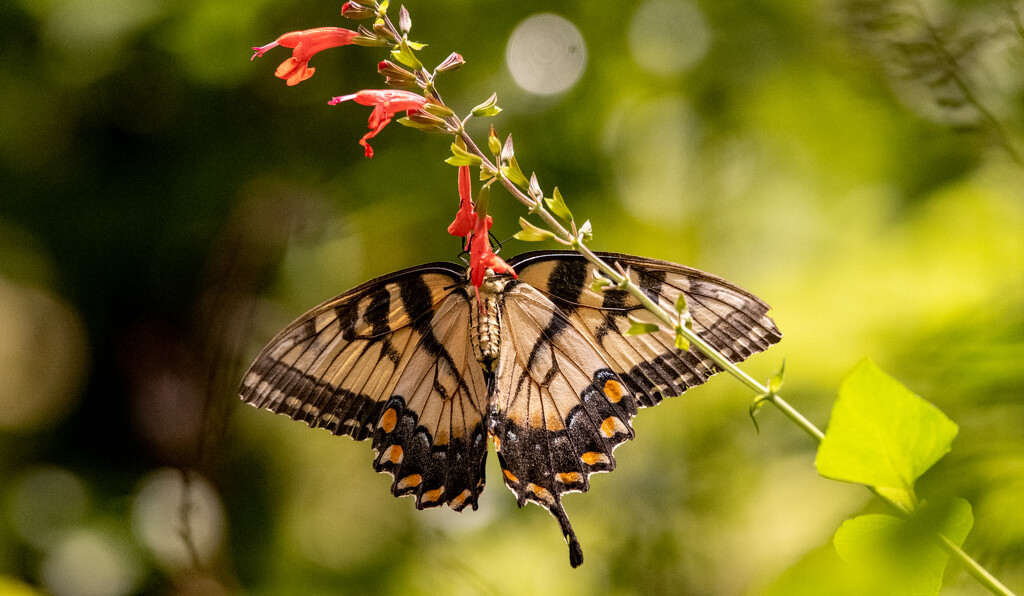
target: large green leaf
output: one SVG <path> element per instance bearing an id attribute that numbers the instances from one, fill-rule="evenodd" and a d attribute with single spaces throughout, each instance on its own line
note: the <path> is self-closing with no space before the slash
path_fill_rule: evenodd
<path id="1" fill-rule="evenodd" d="M 915 480 L 948 451 L 958 430 L 957 426 L 935 407 L 916 395 L 869 360 L 864 360 L 843 380 L 827 431 L 818 449 L 816 464 L 819 474 L 833 479 L 861 483 L 873 486 L 888 494 L 905 491 L 911 495 Z"/>
<path id="2" fill-rule="evenodd" d="M 973 524 L 971 505 L 963 499 L 955 499 L 950 506 L 926 508 L 910 521 L 885 514 L 867 514 L 845 521 L 834 535 L 833 544 L 841 559 L 856 569 L 870 582 L 870 593 L 929 595 L 938 594 L 949 555 L 936 543 L 936 534 L 940 533 L 959 546 L 963 543 Z"/>

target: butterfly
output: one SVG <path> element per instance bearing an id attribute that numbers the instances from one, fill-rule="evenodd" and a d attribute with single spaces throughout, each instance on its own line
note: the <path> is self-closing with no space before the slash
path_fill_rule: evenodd
<path id="1" fill-rule="evenodd" d="M 583 563 L 582 549 L 560 500 L 565 493 L 588 491 L 590 474 L 615 469 L 614 448 L 635 436 L 630 422 L 638 411 L 704 382 L 721 369 L 694 348 L 679 350 L 670 330 L 630 336 L 630 319 L 651 324 L 657 320 L 627 291 L 613 287 L 594 290 L 595 267 L 575 251 L 539 251 L 518 255 L 509 261 L 519 277 L 489 272 L 477 294 L 464 266 L 438 261 L 375 278 L 316 307 L 289 324 L 259 354 L 243 378 L 239 395 L 245 402 L 357 440 L 371 439 L 375 470 L 393 475 L 391 491 L 395 496 L 414 496 L 417 509 L 446 505 L 455 510 L 476 509 L 484 484 L 488 437 L 493 441 L 506 486 L 515 494 L 520 507 L 530 501 L 547 509 L 560 524 L 574 568 Z M 696 334 L 736 363 L 782 339 L 763 301 L 726 280 L 692 268 L 660 260 L 614 253 L 597 253 L 606 262 L 619 264 L 648 298 L 670 311 L 683 293 Z"/>

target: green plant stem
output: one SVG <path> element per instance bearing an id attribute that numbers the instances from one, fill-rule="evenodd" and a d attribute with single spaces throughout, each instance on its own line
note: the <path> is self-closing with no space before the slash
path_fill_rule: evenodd
<path id="1" fill-rule="evenodd" d="M 1014 596 L 1013 592 L 959 547 L 942 534 L 936 533 L 937 543 L 977 581 L 992 593 L 1004 596 Z"/>

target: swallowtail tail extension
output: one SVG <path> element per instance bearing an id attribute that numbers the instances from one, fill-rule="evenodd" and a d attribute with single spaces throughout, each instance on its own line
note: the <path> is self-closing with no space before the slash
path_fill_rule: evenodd
<path id="1" fill-rule="evenodd" d="M 414 496 L 417 509 L 446 505 L 457 511 L 476 506 L 483 488 L 488 436 L 493 440 L 507 487 L 515 494 L 520 506 L 531 501 L 547 509 L 559 523 L 568 544 L 572 567 L 583 563 L 582 550 L 560 500 L 563 493 L 588 491 L 590 474 L 614 469 L 613 449 L 634 435 L 630 420 L 638 411 L 704 382 L 719 369 L 695 349 L 677 350 L 671 331 L 626 336 L 630 316 L 644 322 L 657 322 L 633 297 L 621 289 L 591 290 L 595 268 L 576 252 L 544 251 L 522 254 L 509 261 L 519 276 L 488 274 L 477 296 L 464 266 L 439 261 L 376 278 L 314 308 L 287 326 L 263 349 L 244 376 L 240 392 L 245 402 L 357 440 L 372 439 L 375 470 L 393 475 L 392 494 Z M 781 335 L 759 298 L 721 278 L 674 263 L 623 254 L 598 253 L 607 263 L 619 262 L 648 297 L 670 311 L 683 292 L 697 334 L 736 363 L 779 342 Z"/>

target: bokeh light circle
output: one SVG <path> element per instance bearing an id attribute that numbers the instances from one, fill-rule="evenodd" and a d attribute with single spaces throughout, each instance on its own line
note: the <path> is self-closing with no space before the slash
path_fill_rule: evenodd
<path id="1" fill-rule="evenodd" d="M 506 50 L 506 62 L 516 84 L 526 91 L 538 95 L 551 95 L 563 92 L 572 87 L 582 77 L 587 61 L 587 48 L 579 29 L 565 18 L 554 14 L 545 13 L 531 16 L 520 23 L 510 36 Z"/>
<path id="2" fill-rule="evenodd" d="M 647 0 L 634 13 L 629 26 L 629 46 L 632 57 L 641 67 L 653 73 L 665 76 L 674 75 L 689 69 L 700 61 L 706 54 L 711 40 L 711 33 L 703 14 L 697 5 L 687 0 Z"/>
<path id="3" fill-rule="evenodd" d="M 181 470 L 165 468 L 153 472 L 143 481 L 135 497 L 132 518 L 133 530 L 139 541 L 147 547 L 163 567 L 173 569 L 187 568 L 194 563 L 193 557 L 198 558 L 200 563 L 208 563 L 220 549 L 225 529 L 225 516 L 222 504 L 215 488 L 205 478 L 189 470 L 187 479 Z M 183 533 L 184 523 L 187 523 L 189 545 Z M 183 522 L 182 511 L 187 511 L 187 522 Z"/>

